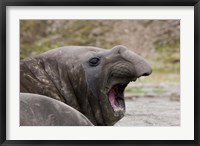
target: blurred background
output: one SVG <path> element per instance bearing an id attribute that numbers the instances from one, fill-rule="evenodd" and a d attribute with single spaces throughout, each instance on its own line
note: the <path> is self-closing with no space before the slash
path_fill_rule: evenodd
<path id="1" fill-rule="evenodd" d="M 180 125 L 180 20 L 20 20 L 20 59 L 33 56 L 38 54 L 58 47 L 71 45 L 92 46 L 109 49 L 117 45 L 123 45 L 145 58 L 151 65 L 153 69 L 153 73 L 148 77 L 139 78 L 136 82 L 131 82 L 127 88 L 125 93 L 126 103 L 126 116 L 115 125 L 118 126 L 175 126 Z"/>

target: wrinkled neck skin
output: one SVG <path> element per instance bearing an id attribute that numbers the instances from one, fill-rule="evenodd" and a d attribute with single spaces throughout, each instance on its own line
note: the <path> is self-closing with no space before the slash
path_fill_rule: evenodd
<path id="1" fill-rule="evenodd" d="M 97 97 L 94 97 L 94 93 L 88 88 L 88 84 L 83 66 L 79 59 L 75 55 L 71 54 L 70 56 L 64 55 L 62 54 L 67 52 L 61 50 L 59 51 L 54 51 L 46 53 L 39 55 L 34 58 L 25 59 L 21 61 L 20 70 L 20 91 L 23 92 L 35 93 L 36 94 L 45 95 L 55 99 L 63 102 L 69 105 L 82 113 L 95 125 L 105 125 L 101 113 Z"/>

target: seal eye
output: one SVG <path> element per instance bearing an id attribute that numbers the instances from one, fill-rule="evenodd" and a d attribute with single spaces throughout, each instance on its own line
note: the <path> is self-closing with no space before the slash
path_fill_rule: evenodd
<path id="1" fill-rule="evenodd" d="M 92 58 L 89 60 L 90 67 L 91 66 L 97 66 L 100 62 L 100 58 L 96 57 Z"/>

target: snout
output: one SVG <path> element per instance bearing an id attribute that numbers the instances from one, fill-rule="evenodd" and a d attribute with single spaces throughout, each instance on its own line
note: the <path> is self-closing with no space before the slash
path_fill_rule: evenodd
<path id="1" fill-rule="evenodd" d="M 134 65 L 136 76 L 138 78 L 142 76 L 147 76 L 151 74 L 152 73 L 152 69 L 150 65 L 143 59 L 141 58 L 137 58 L 141 61 L 139 62 L 138 63 Z"/>
<path id="2" fill-rule="evenodd" d="M 152 73 L 152 69 L 149 63 L 143 58 L 132 51 L 128 50 L 126 47 L 119 45 L 121 46 L 117 46 L 113 48 L 113 52 L 118 53 L 126 60 L 132 64 L 132 69 L 135 77 L 138 78 L 142 76 L 147 76 L 151 74 Z"/>

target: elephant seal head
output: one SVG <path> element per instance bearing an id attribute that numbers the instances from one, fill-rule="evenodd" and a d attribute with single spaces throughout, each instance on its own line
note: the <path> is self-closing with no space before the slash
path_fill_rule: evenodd
<path id="1" fill-rule="evenodd" d="M 133 52 L 129 51 L 125 46 L 117 46 L 109 50 L 94 47 L 80 46 L 70 46 L 51 50 L 35 57 L 26 59 L 21 61 L 20 70 L 20 88 L 21 92 L 27 92 L 34 93 L 51 97 L 61 101 L 69 105 L 82 113 L 95 125 L 113 125 L 125 115 L 124 89 L 130 81 L 136 81 L 136 79 L 142 76 L 150 75 L 152 71 L 150 65 L 142 58 Z"/>

